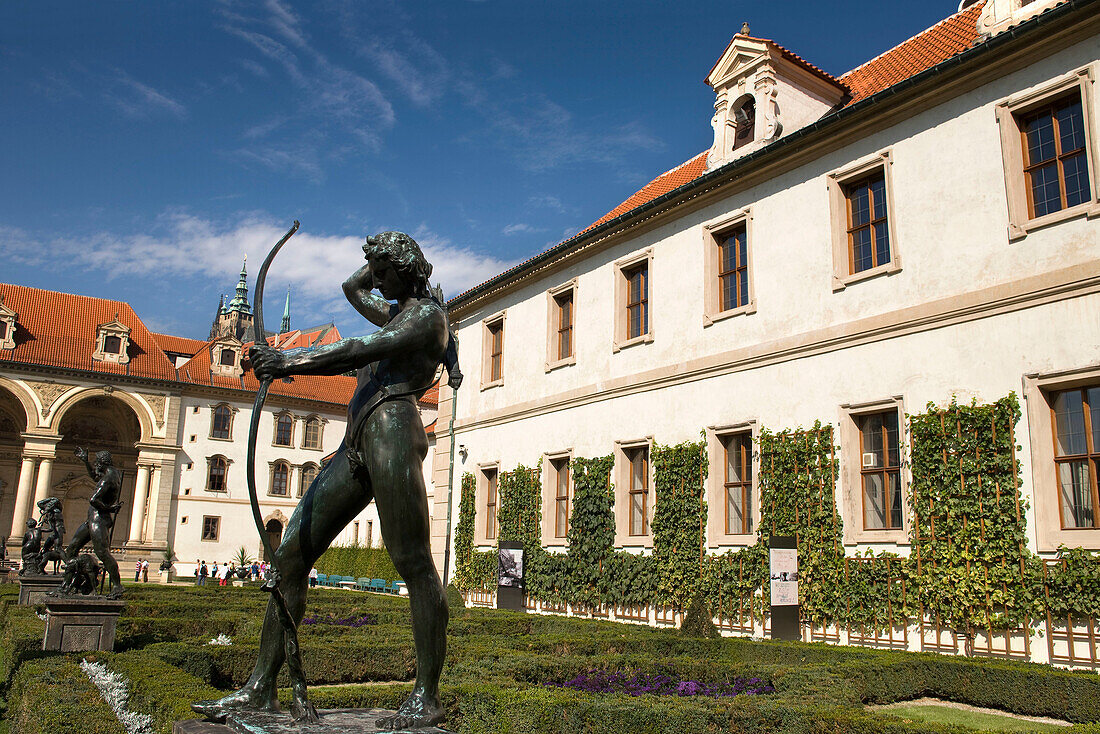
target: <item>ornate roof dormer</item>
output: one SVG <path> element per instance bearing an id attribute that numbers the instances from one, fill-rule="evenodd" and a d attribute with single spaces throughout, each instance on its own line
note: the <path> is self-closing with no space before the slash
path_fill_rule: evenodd
<path id="1" fill-rule="evenodd" d="M 1064 1 L 1065 0 L 987 0 L 978 21 L 977 28 L 979 35 L 983 39 L 999 34 L 1019 24 Z M 960 11 L 970 5 L 976 4 L 976 0 L 964 0 L 960 5 Z"/>
<path id="2" fill-rule="evenodd" d="M 18 313 L 3 304 L 3 295 L 0 293 L 0 349 L 15 349 L 15 343 L 14 338 L 17 322 L 18 324 Z"/>
<path id="3" fill-rule="evenodd" d="M 232 335 L 227 335 L 213 341 L 211 345 L 211 374 L 226 377 L 240 377 L 243 373 L 242 361 L 243 343 Z"/>
<path id="4" fill-rule="evenodd" d="M 714 141 L 707 159 L 708 171 L 767 145 L 783 135 L 815 121 L 839 105 L 847 95 L 846 85 L 771 40 L 751 37 L 746 23 L 741 32 L 734 36 L 705 80 L 716 92 L 715 112 L 712 122 Z"/>
<path id="5" fill-rule="evenodd" d="M 119 313 L 112 321 L 96 326 L 95 348 L 92 356 L 93 360 L 121 364 L 126 364 L 131 360 L 128 352 L 130 341 L 131 329 L 119 320 Z"/>

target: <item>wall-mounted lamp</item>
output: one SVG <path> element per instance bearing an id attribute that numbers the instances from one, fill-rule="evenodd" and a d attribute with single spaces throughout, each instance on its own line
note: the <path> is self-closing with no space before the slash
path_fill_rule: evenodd
<path id="1" fill-rule="evenodd" d="M 460 454 L 462 461 L 465 461 L 468 455 L 468 448 L 464 445 L 459 445 L 458 449 L 458 453 Z"/>

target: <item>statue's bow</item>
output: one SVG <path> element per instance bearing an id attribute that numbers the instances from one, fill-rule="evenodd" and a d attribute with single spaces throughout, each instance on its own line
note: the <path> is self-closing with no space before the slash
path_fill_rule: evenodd
<path id="1" fill-rule="evenodd" d="M 272 564 L 273 574 L 261 587 L 272 594 L 278 618 L 283 629 L 287 664 L 292 686 L 292 698 L 291 711 L 293 718 L 300 721 L 317 721 L 316 711 L 307 698 L 307 692 L 298 643 L 296 622 L 291 615 L 279 586 L 281 573 L 273 547 L 265 529 L 258 499 L 255 465 L 258 429 L 262 411 L 271 382 L 270 376 L 260 379 L 251 417 L 247 451 L 247 471 L 246 476 L 252 513 L 265 553 L 265 557 Z M 254 341 L 256 346 L 266 345 L 262 307 L 263 292 L 268 268 L 281 248 L 298 229 L 300 225 L 296 219 L 292 227 L 269 252 L 257 275 L 254 310 Z"/>

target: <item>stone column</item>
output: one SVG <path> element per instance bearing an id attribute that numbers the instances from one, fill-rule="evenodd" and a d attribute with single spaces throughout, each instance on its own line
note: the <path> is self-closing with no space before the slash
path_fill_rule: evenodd
<path id="1" fill-rule="evenodd" d="M 127 541 L 132 544 L 142 541 L 142 531 L 145 514 L 145 507 L 148 495 L 150 468 L 149 464 L 139 463 L 138 465 L 134 493 L 134 499 L 131 509 L 130 526 Z"/>
<path id="2" fill-rule="evenodd" d="M 147 543 L 153 540 L 152 536 L 154 531 L 157 506 L 157 500 L 155 499 L 158 494 L 157 489 L 161 480 L 162 467 L 158 464 L 153 464 L 150 468 L 150 476 L 148 498 L 148 512 L 143 513 L 145 517 L 141 532 L 142 534 L 142 541 Z"/>
<path id="3" fill-rule="evenodd" d="M 23 455 L 22 459 L 13 513 L 12 526 L 9 536 L 9 542 L 14 540 L 20 542 L 26 530 L 25 525 L 32 499 L 32 487 L 35 465 L 35 457 Z"/>
<path id="4" fill-rule="evenodd" d="M 34 499 L 35 507 L 39 501 L 48 497 L 51 488 L 52 470 L 54 456 L 42 457 L 39 467 Z M 30 510 L 33 515 L 34 510 L 33 505 Z"/>

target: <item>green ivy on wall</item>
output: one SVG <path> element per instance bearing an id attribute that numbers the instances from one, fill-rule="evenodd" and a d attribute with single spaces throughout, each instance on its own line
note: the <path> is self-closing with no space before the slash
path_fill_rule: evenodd
<path id="1" fill-rule="evenodd" d="M 465 472 L 461 481 L 459 515 L 455 530 L 455 566 L 454 583 L 461 591 L 486 590 L 495 587 L 497 568 L 496 554 L 491 552 L 479 552 L 473 549 L 473 543 L 476 513 L 476 488 L 474 475 Z"/>
<path id="2" fill-rule="evenodd" d="M 705 441 L 682 443 L 672 447 L 654 444 L 652 455 L 656 496 L 652 522 L 656 578 L 656 599 L 659 604 L 685 609 L 695 594 L 700 580 L 705 547 L 707 506 L 703 489 L 708 466 Z"/>
<path id="3" fill-rule="evenodd" d="M 528 553 L 533 549 L 541 547 L 541 482 L 538 468 L 528 468 L 521 464 L 515 470 L 501 473 L 499 480 L 499 508 L 498 517 L 500 541 L 518 541 L 523 543 Z"/>

